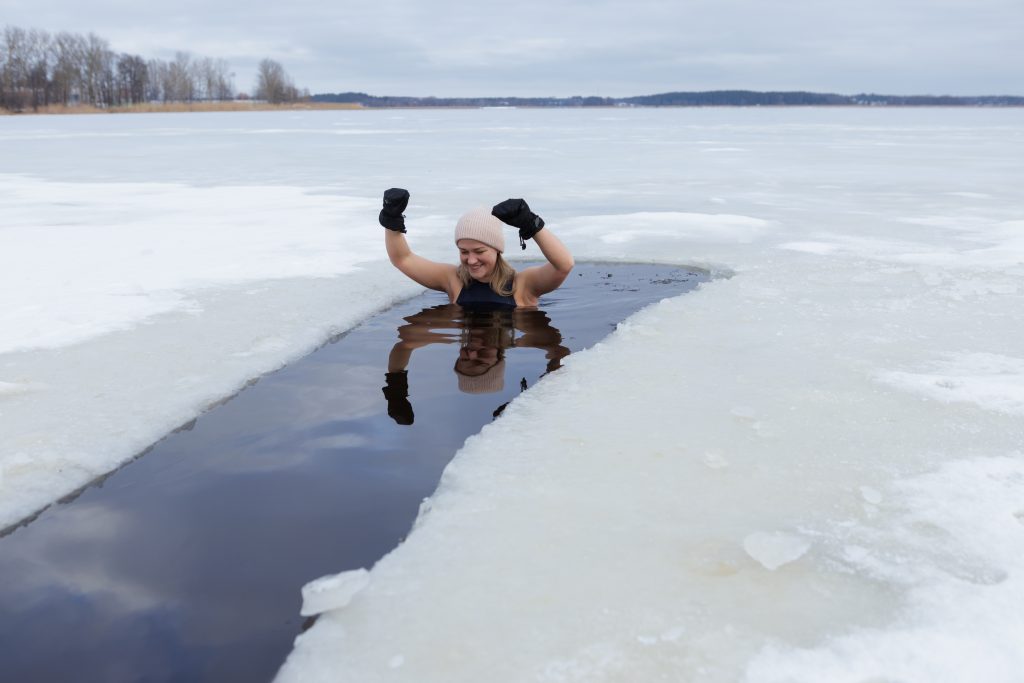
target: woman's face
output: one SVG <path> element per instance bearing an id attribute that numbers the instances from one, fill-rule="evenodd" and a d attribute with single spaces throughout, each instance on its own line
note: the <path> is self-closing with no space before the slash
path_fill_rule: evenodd
<path id="1" fill-rule="evenodd" d="M 461 262 L 473 279 L 483 282 L 489 282 L 495 267 L 498 254 L 497 250 L 481 242 L 470 239 L 462 239 L 457 242 Z"/>
<path id="2" fill-rule="evenodd" d="M 478 342 L 471 342 L 467 345 L 462 347 L 454 367 L 455 371 L 463 375 L 473 377 L 480 376 L 496 365 L 500 358 L 500 350 L 495 347 L 485 346 Z"/>

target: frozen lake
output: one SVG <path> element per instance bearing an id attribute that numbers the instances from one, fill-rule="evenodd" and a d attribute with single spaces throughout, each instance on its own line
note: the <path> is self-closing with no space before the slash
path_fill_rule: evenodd
<path id="1" fill-rule="evenodd" d="M 693 294 L 663 301 L 634 316 L 599 347 L 571 357 L 565 370 L 533 386 L 457 454 L 411 537 L 367 574 L 344 575 L 307 589 L 307 613 L 324 611 L 281 670 L 283 681 L 350 680 L 831 680 L 1015 680 L 1024 665 L 1024 404 L 1024 111 L 1009 109 L 612 109 L 329 112 L 0 118 L 0 526 L 10 527 L 105 473 L 218 400 L 417 289 L 390 270 L 375 217 L 382 189 L 403 185 L 413 193 L 407 216 L 413 248 L 435 258 L 453 259 L 451 225 L 466 208 L 523 195 L 580 259 L 700 265 L 718 277 Z M 102 586 L 107 577 L 95 573 L 65 577 L 68 585 Z M 132 604 L 151 605 L 163 596 L 139 591 Z M 121 517 L 106 524 L 112 535 L 132 521 Z"/>

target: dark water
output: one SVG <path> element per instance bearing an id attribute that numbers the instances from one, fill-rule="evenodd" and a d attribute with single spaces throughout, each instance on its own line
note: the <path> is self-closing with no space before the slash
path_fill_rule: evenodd
<path id="1" fill-rule="evenodd" d="M 648 303 L 689 290 L 706 279 L 703 275 L 665 266 L 579 264 L 567 284 L 542 300 L 540 310 L 469 317 L 432 292 L 384 312 L 294 364 L 269 375 L 183 429 L 164 438 L 140 458 L 0 540 L 0 679 L 22 683 L 32 681 L 265 681 L 272 678 L 304 625 L 299 615 L 301 585 L 324 574 L 371 565 L 400 542 L 455 451 L 519 393 L 556 368 L 564 355 L 594 344 L 613 330 L 615 324 Z"/>

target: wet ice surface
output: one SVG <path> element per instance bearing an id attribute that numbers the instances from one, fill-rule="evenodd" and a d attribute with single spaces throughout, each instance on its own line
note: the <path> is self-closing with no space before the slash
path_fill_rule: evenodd
<path id="1" fill-rule="evenodd" d="M 0 516 L 8 526 L 108 471 L 217 400 L 416 290 L 387 265 L 373 218 L 383 187 L 410 188 L 410 241 L 426 255 L 451 260 L 451 225 L 464 208 L 524 195 L 581 259 L 697 264 L 729 276 L 631 318 L 597 349 L 571 356 L 566 368 L 532 389 L 457 454 L 414 534 L 369 573 L 367 586 L 305 633 L 281 676 L 285 680 L 431 681 L 494 680 L 1014 680 L 1021 669 L 1022 533 L 1021 413 L 1024 125 L 1019 109 L 675 109 L 671 110 L 362 112 L 45 119 L 9 116 L 0 126 Z"/>
<path id="2" fill-rule="evenodd" d="M 308 356 L 268 376 L 159 443 L 135 461 L 0 540 L 0 653 L 6 675 L 17 680 L 269 680 L 301 628 L 299 587 L 318 576 L 345 568 L 370 567 L 407 534 L 423 499 L 431 495 L 443 468 L 463 442 L 526 388 L 557 368 L 568 353 L 596 343 L 626 317 L 649 303 L 690 290 L 707 277 L 668 266 L 580 264 L 564 287 L 542 300 L 542 309 L 468 315 L 433 292 L 393 307 Z M 387 401 L 381 390 L 399 331 L 415 347 L 407 361 L 408 391 Z M 365 572 L 351 580 L 327 582 L 305 600 L 320 610 L 338 605 L 365 581 Z M 459 355 L 477 354 L 482 348 L 500 354 L 501 362 L 454 370 Z M 66 643 L 59 658 L 49 657 L 54 640 Z"/>

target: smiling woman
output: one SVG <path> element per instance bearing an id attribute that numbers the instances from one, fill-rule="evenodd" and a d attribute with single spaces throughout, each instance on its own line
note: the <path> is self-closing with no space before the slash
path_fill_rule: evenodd
<path id="1" fill-rule="evenodd" d="M 386 228 L 385 243 L 391 263 L 408 277 L 427 288 L 448 293 L 450 303 L 473 309 L 536 307 L 541 295 L 554 291 L 564 282 L 574 266 L 573 257 L 563 243 L 546 228 L 542 218 L 533 213 L 523 199 L 509 199 L 494 206 L 492 210 L 474 209 L 461 216 L 456 226 L 454 239 L 459 252 L 460 266 L 431 261 L 413 253 L 404 236 L 406 230 L 403 212 L 408 204 L 410 194 L 400 187 L 385 191 L 379 223 Z M 545 264 L 525 269 L 517 273 L 502 257 L 505 247 L 503 223 L 519 229 L 520 246 L 525 250 L 527 239 L 534 239 L 547 260 Z"/>

